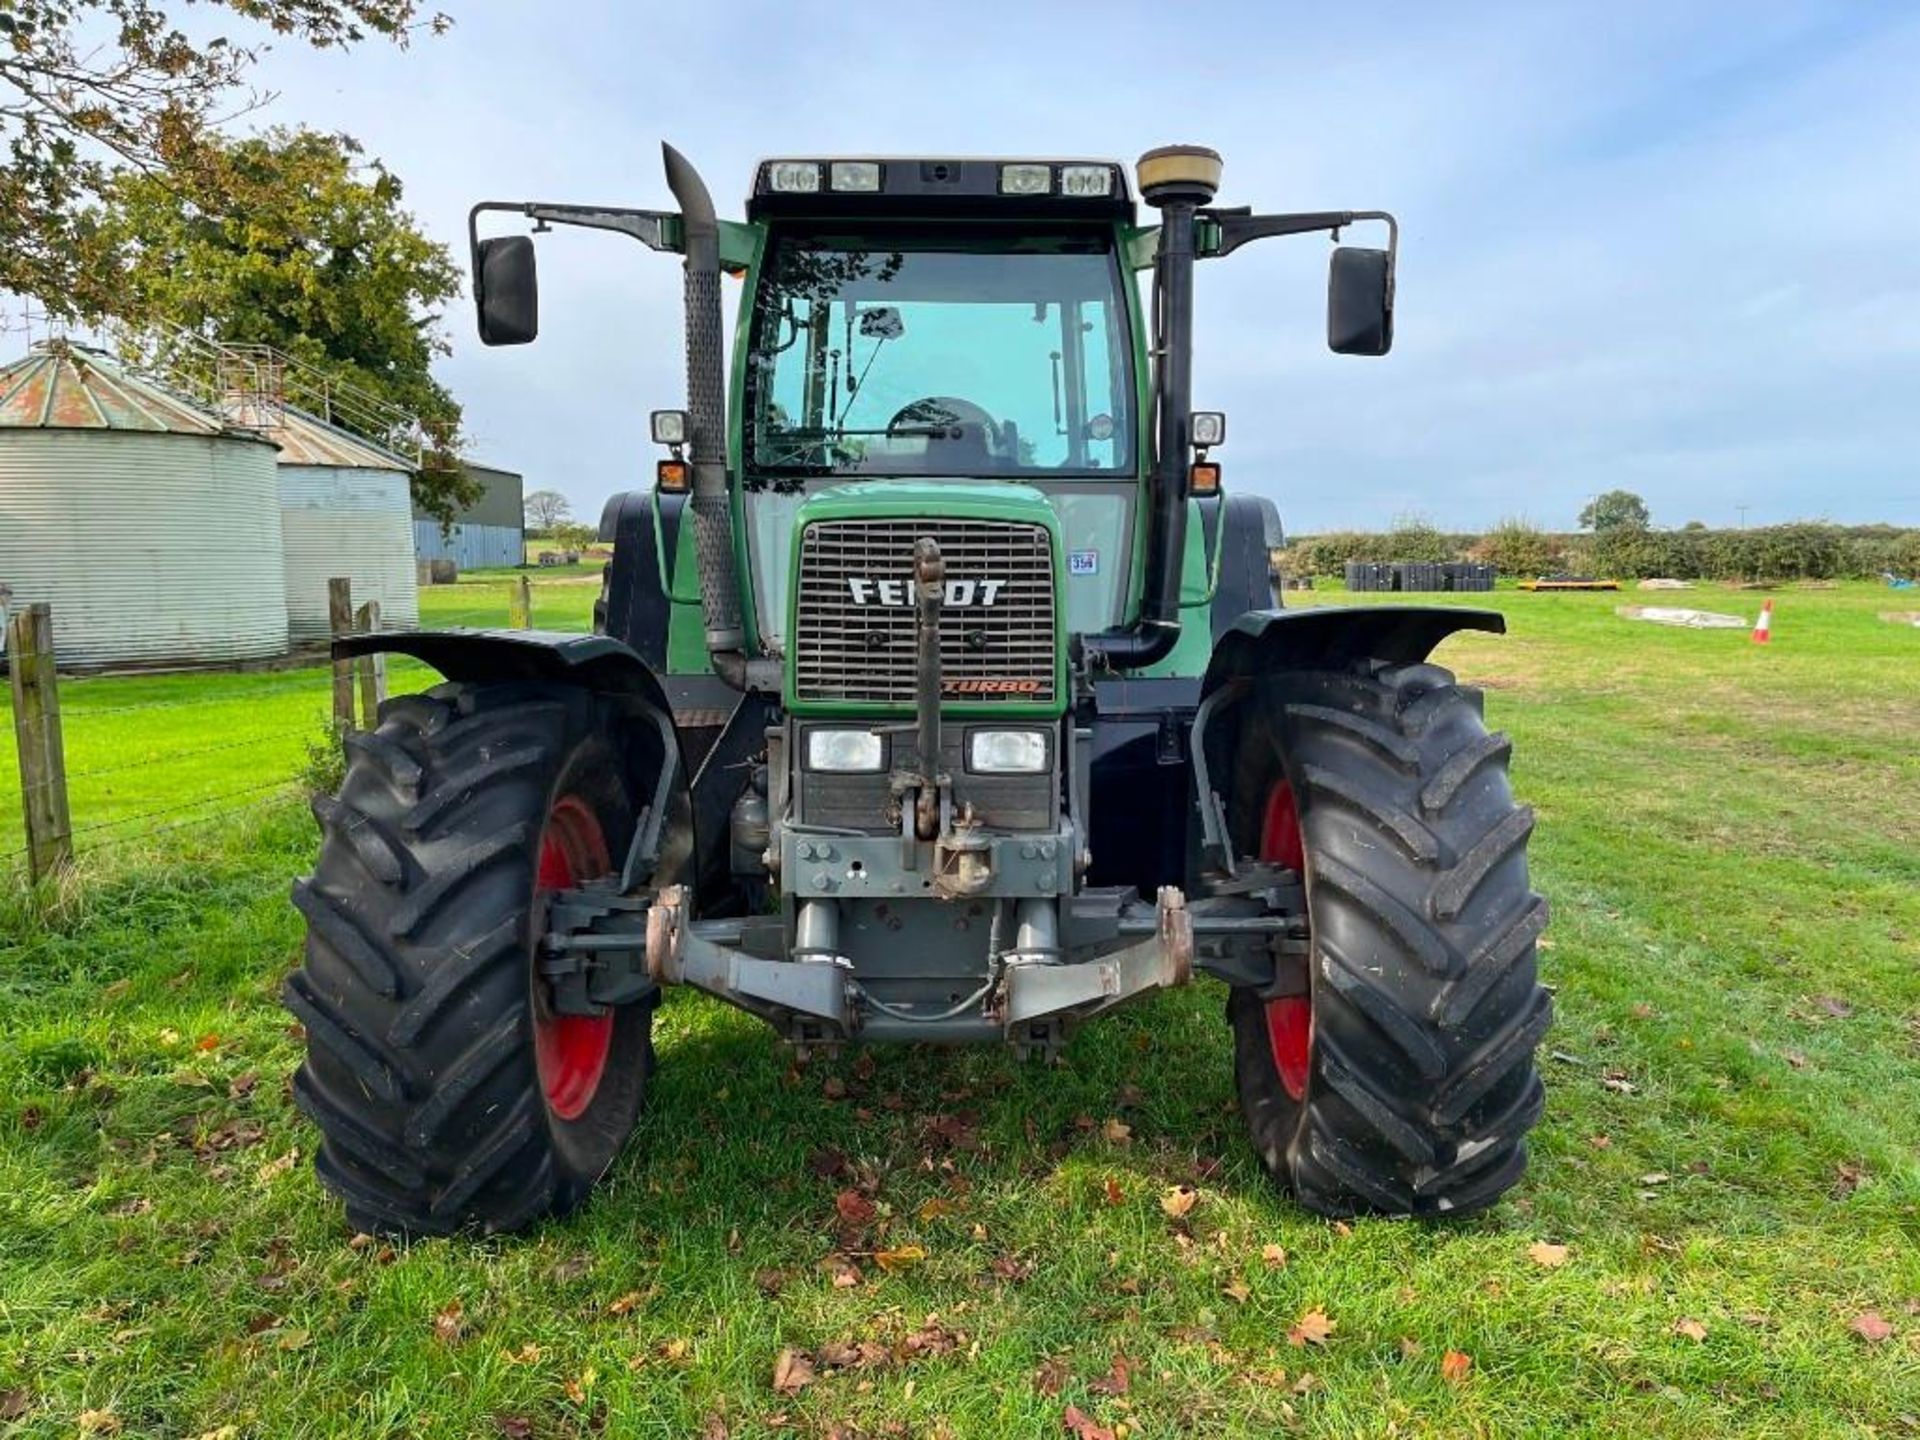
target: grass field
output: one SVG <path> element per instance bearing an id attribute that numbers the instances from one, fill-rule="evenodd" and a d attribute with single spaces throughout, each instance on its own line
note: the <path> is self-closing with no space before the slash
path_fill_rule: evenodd
<path id="1" fill-rule="evenodd" d="M 285 887 L 310 859 L 314 831 L 294 807 L 264 808 L 102 856 L 51 920 L 0 900 L 0 1428 L 24 1435 L 1061 1435 L 1107 1435 L 1912 1435 L 1920 1424 L 1920 632 L 1879 623 L 1883 589 L 1779 591 L 1775 643 L 1626 623 L 1612 595 L 1494 596 L 1513 633 L 1448 641 L 1439 658 L 1486 685 L 1488 719 L 1516 737 L 1516 788 L 1537 807 L 1536 881 L 1556 907 L 1542 963 L 1559 1008 L 1544 1062 L 1550 1097 L 1528 1181 L 1491 1216 L 1454 1226 L 1316 1221 L 1264 1186 L 1232 1106 L 1221 989 L 1207 981 L 1086 1029 L 1057 1069 L 1023 1068 L 998 1052 L 879 1051 L 797 1068 L 764 1029 L 710 1001 L 676 993 L 659 1012 L 660 1072 L 636 1141 L 582 1215 L 524 1238 L 391 1247 L 354 1239 L 306 1165 L 315 1137 L 286 1099 L 299 1046 L 273 996 L 300 938 Z M 167 749 L 141 700 L 217 698 L 198 735 L 303 726 L 325 688 L 265 693 L 291 676 L 67 685 L 69 714 L 93 708 L 89 756 L 130 758 Z M 506 589 L 476 583 L 422 596 L 431 620 L 500 620 Z M 592 588 L 553 586 L 538 601 L 542 624 L 583 624 Z M 305 741 L 260 739 L 247 778 L 297 770 Z M 1758 597 L 1706 588 L 1679 603 L 1751 613 Z M 1182 1184 L 1199 1200 L 1177 1220 L 1159 1202 Z"/>

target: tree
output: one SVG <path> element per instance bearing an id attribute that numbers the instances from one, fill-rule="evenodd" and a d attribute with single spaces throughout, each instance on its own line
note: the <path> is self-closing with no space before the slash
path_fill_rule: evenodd
<path id="1" fill-rule="evenodd" d="M 213 0 L 198 7 L 198 34 L 191 37 L 170 22 L 157 0 L 0 0 L 0 142 L 7 152 L 0 168 L 0 289 L 35 297 L 54 315 L 91 317 L 115 313 L 114 270 L 94 228 L 90 202 L 101 196 L 116 165 L 193 184 L 204 192 L 219 175 L 208 149 L 218 122 L 268 99 L 245 83 L 264 45 L 206 32 L 220 22 L 206 13 L 220 7 L 247 21 L 256 36 L 290 36 L 321 49 L 342 48 L 376 35 L 404 47 L 420 27 L 440 34 L 450 23 L 441 14 L 422 20 L 418 0 Z"/>
<path id="2" fill-rule="evenodd" d="M 526 495 L 524 501 L 524 512 L 525 522 L 529 530 L 542 533 L 551 532 L 556 525 L 570 517 L 570 503 L 562 493 L 549 489 L 542 489 Z"/>
<path id="3" fill-rule="evenodd" d="M 1599 533 L 1621 529 L 1646 529 L 1650 523 L 1650 513 L 1644 501 L 1632 492 L 1616 489 L 1598 495 L 1583 508 L 1578 517 L 1579 528 Z"/>
<path id="4" fill-rule="evenodd" d="M 432 361 L 449 349 L 439 324 L 440 307 L 459 293 L 463 276 L 447 247 L 427 237 L 402 205 L 402 184 L 349 137 L 304 130 L 274 130 L 244 140 L 206 142 L 207 180 L 124 170 L 110 180 L 88 219 L 97 244 L 115 274 L 114 316 L 144 326 L 175 327 L 227 345 L 267 345 L 415 420 L 429 443 L 413 485 L 416 500 L 444 520 L 478 491 L 456 460 L 461 407 L 431 372 Z M 382 443 L 398 444 L 393 415 L 343 403 L 329 417 Z"/>
<path id="5" fill-rule="evenodd" d="M 563 551 L 582 552 L 596 539 L 596 533 L 593 527 L 580 523 L 563 521 L 553 527 L 552 538 Z"/>

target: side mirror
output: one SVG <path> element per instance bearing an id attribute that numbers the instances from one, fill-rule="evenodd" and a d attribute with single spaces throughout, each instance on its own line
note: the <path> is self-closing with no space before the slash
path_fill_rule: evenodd
<path id="1" fill-rule="evenodd" d="M 1393 268 L 1391 251 L 1342 246 L 1332 252 L 1329 271 L 1328 308 L 1328 346 L 1334 353 L 1377 357 L 1388 353 L 1392 344 Z"/>
<path id="2" fill-rule="evenodd" d="M 480 337 L 487 346 L 525 344 L 536 339 L 538 331 L 537 275 L 533 240 L 527 235 L 479 239 L 474 248 L 474 283 Z"/>

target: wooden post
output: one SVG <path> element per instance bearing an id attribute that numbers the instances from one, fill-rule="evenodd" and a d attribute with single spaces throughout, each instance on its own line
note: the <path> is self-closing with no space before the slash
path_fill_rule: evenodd
<path id="1" fill-rule="evenodd" d="M 36 882 L 72 862 L 71 825 L 52 633 L 51 606 L 36 602 L 15 611 L 8 622 L 7 642 L 30 874 Z"/>
<path id="2" fill-rule="evenodd" d="M 336 658 L 332 665 L 333 718 L 336 730 L 343 735 L 354 729 L 354 682 L 352 661 Z M 328 580 L 330 633 L 336 640 L 350 634 L 353 629 L 353 608 L 351 598 L 351 582 L 349 578 L 335 577 Z"/>
<path id="3" fill-rule="evenodd" d="M 378 708 L 387 697 L 386 657 L 382 654 L 362 656 L 358 662 L 362 727 L 371 730 L 378 726 Z M 380 601 L 369 600 L 357 609 L 354 627 L 358 633 L 377 633 L 380 629 Z"/>
<path id="4" fill-rule="evenodd" d="M 530 579 L 525 574 L 518 576 L 509 598 L 509 624 L 511 628 L 526 630 L 533 628 L 533 606 Z"/>

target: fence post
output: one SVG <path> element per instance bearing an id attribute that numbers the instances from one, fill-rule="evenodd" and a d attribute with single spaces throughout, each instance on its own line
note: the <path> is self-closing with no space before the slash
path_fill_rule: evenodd
<path id="1" fill-rule="evenodd" d="M 362 726 L 370 731 L 378 725 L 378 709 L 387 697 L 387 678 L 384 653 L 360 657 L 358 663 Z M 376 598 L 363 604 L 356 611 L 355 628 L 358 633 L 375 633 L 381 629 L 381 605 Z"/>
<path id="2" fill-rule="evenodd" d="M 354 728 L 354 681 L 352 660 L 335 659 L 332 665 L 332 682 L 333 718 L 336 730 L 343 735 Z M 335 577 L 328 580 L 329 626 L 332 637 L 337 640 L 350 634 L 354 628 L 350 578 Z"/>
<path id="3" fill-rule="evenodd" d="M 523 574 L 517 577 L 515 586 L 509 597 L 509 624 L 511 628 L 526 630 L 533 628 L 533 607 L 530 578 Z"/>
<path id="4" fill-rule="evenodd" d="M 36 602 L 14 612 L 9 620 L 7 642 L 30 874 L 36 882 L 72 862 L 71 825 L 52 633 L 51 606 Z"/>

